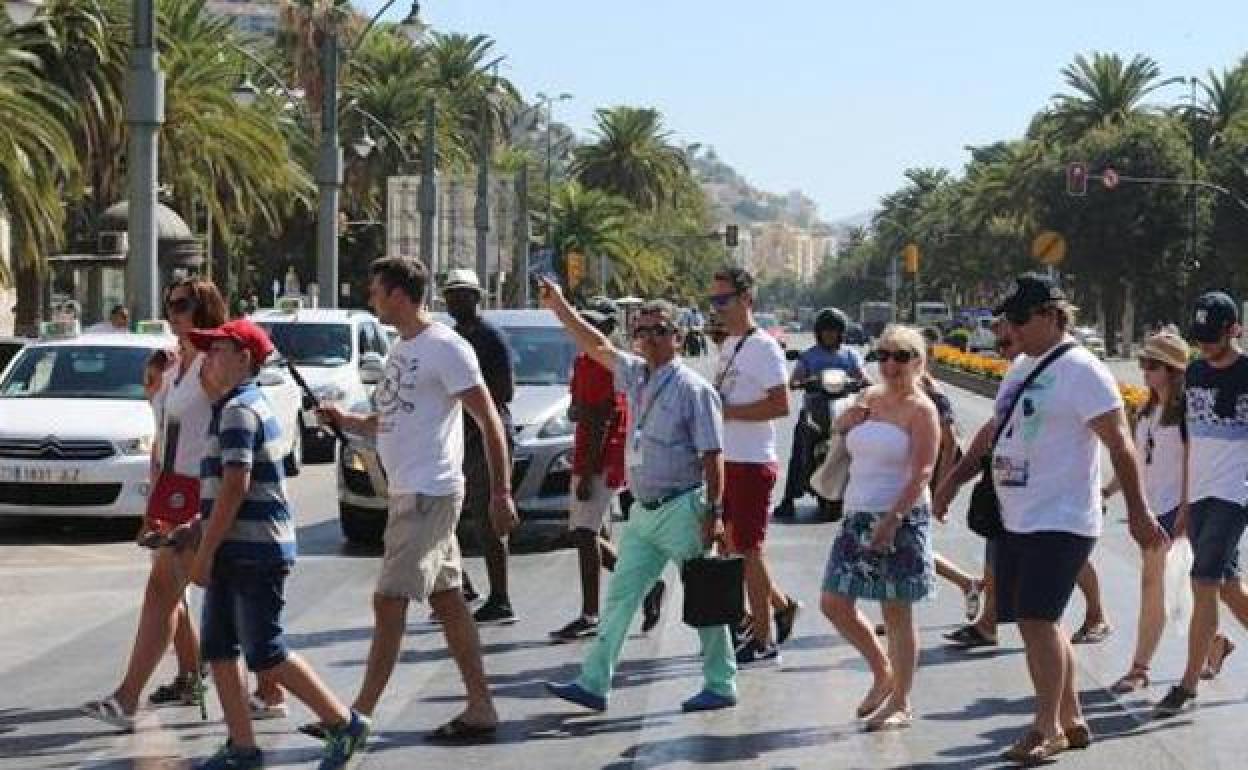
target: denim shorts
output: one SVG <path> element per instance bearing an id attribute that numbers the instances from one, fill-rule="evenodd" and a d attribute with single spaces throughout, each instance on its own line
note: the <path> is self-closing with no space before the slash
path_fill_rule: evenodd
<path id="1" fill-rule="evenodd" d="M 284 605 L 284 583 L 290 571 L 289 563 L 248 561 L 219 557 L 214 564 L 210 583 L 205 593 L 201 629 L 201 657 L 207 662 L 236 660 L 241 652 L 250 670 L 254 672 L 266 670 L 283 663 L 289 654 L 284 638 L 281 616 Z"/>
<path id="2" fill-rule="evenodd" d="M 1194 557 L 1190 577 L 1197 580 L 1216 582 L 1237 579 L 1240 573 L 1238 558 L 1239 543 L 1248 523 L 1248 512 L 1243 505 L 1216 498 L 1204 498 L 1191 505 L 1188 526 L 1188 534 L 1193 550 Z"/>
<path id="3" fill-rule="evenodd" d="M 997 584 L 998 620 L 1004 624 L 1026 619 L 1059 622 L 1072 595 L 1078 575 L 1091 554 L 1097 539 L 1060 531 L 1044 531 L 1032 533 L 1007 532 L 997 539 L 994 571 Z"/>

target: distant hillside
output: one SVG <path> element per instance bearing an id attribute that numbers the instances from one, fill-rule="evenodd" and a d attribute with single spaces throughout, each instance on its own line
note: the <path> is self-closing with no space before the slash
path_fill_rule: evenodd
<path id="1" fill-rule="evenodd" d="M 721 221 L 745 224 L 772 222 L 784 222 L 808 229 L 829 229 L 829 224 L 819 219 L 816 203 L 798 189 L 784 194 L 773 193 L 759 189 L 750 184 L 741 173 L 719 157 L 713 148 L 690 145 L 686 151 L 692 170 L 706 192 L 716 218 Z"/>

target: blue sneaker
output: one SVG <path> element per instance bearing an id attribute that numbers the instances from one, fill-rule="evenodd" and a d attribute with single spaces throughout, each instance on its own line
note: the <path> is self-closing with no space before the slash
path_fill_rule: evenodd
<path id="1" fill-rule="evenodd" d="M 265 767 L 263 753 L 258 747 L 246 750 L 236 748 L 227 740 L 212 757 L 196 766 L 196 770 L 259 770 Z"/>
<path id="2" fill-rule="evenodd" d="M 549 692 L 557 697 L 596 712 L 605 712 L 607 706 L 606 698 L 590 692 L 575 682 L 563 683 L 547 682 L 546 687 Z"/>
<path id="3" fill-rule="evenodd" d="M 340 770 L 346 767 L 349 761 L 364 745 L 371 730 L 371 720 L 352 709 L 350 720 L 346 726 L 326 730 L 324 754 L 317 770 Z"/>
<path id="4" fill-rule="evenodd" d="M 733 696 L 724 696 L 706 689 L 682 703 L 682 712 L 688 712 L 710 711 L 733 707 L 737 706 L 737 698 Z"/>

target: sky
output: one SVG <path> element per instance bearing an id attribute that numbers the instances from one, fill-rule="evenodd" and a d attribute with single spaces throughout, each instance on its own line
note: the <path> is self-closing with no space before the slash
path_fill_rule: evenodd
<path id="1" fill-rule="evenodd" d="M 1148 55 L 1160 63 L 1165 77 L 1199 75 L 1231 66 L 1248 52 L 1248 1 L 1159 2 L 1155 0 L 934 1 L 898 0 L 774 0 L 750 3 L 740 0 L 428 0 L 420 3 L 422 18 L 439 30 L 488 34 L 507 57 L 502 70 L 530 101 L 537 92 L 574 94 L 575 99 L 558 104 L 555 118 L 586 136 L 593 128 L 594 109 L 618 104 L 659 108 L 676 143 L 699 142 L 712 148 L 755 186 L 778 194 L 799 188 L 818 203 L 821 216 L 831 222 L 873 209 L 879 198 L 901 186 L 906 168 L 934 166 L 960 171 L 969 157 L 964 147 L 1020 136 L 1031 118 L 1063 85 L 1060 72 L 1079 53 L 1098 51 Z M 1156 93 L 1156 103 L 1176 103 L 1188 98 L 1188 87 L 1174 84 Z M 407 15 L 410 1 L 397 0 L 386 16 L 397 21 Z M 385 0 L 354 0 L 358 8 L 372 14 Z"/>

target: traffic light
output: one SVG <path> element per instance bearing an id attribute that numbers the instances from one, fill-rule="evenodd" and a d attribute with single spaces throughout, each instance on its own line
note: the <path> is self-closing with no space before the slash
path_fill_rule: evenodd
<path id="1" fill-rule="evenodd" d="M 735 224 L 728 224 L 725 228 L 725 245 L 729 248 L 734 248 L 738 246 L 739 238 L 739 227 Z"/>
<path id="2" fill-rule="evenodd" d="M 906 273 L 913 275 L 917 274 L 919 268 L 920 252 L 918 245 L 914 243 L 909 243 L 903 249 L 904 268 Z"/>
<path id="3" fill-rule="evenodd" d="M 1066 184 L 1067 194 L 1073 196 L 1086 196 L 1088 184 L 1088 168 L 1086 163 L 1080 162 L 1073 162 L 1068 164 L 1066 174 Z"/>

